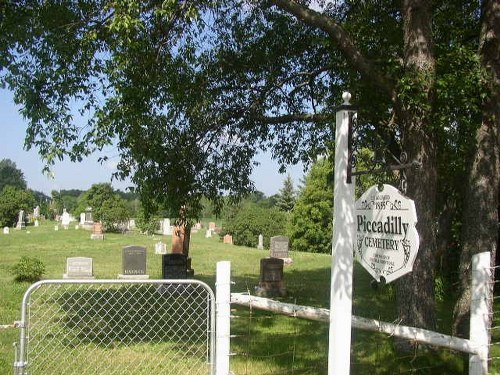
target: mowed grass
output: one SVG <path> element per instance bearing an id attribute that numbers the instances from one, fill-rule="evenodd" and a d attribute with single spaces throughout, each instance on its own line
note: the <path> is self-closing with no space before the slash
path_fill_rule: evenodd
<path id="1" fill-rule="evenodd" d="M 0 234 L 0 324 L 8 324 L 20 319 L 21 299 L 29 284 L 14 282 L 9 270 L 23 255 L 40 258 L 46 266 L 45 279 L 61 279 L 65 270 L 67 257 L 82 256 L 93 258 L 95 276 L 99 279 L 115 279 L 121 272 L 121 248 L 130 245 L 138 245 L 147 247 L 147 265 L 150 278 L 161 279 L 161 256 L 154 254 L 154 244 L 161 240 L 170 248 L 172 239 L 166 235 L 146 236 L 135 232 L 126 234 L 106 234 L 104 241 L 90 240 L 90 232 L 72 227 L 67 230 L 54 231 L 54 222 L 45 222 L 39 227 L 28 226 L 24 231 L 11 230 L 9 235 Z M 232 306 L 231 333 L 235 336 L 231 340 L 231 370 L 236 374 L 326 374 L 328 350 L 328 324 L 289 317 L 242 307 Z M 410 353 L 399 353 L 395 350 L 393 339 L 381 334 L 353 330 L 351 365 L 352 374 L 464 374 L 463 355 L 446 350 L 434 350 L 427 347 Z M 191 247 L 192 266 L 195 271 L 195 278 L 201 280 L 214 287 L 216 263 L 223 260 L 231 261 L 233 285 L 232 292 L 248 292 L 253 294 L 259 279 L 259 263 L 261 258 L 269 256 L 269 251 L 223 244 L 218 237 L 205 238 L 205 230 L 192 234 Z M 287 296 L 279 299 L 289 303 L 328 308 L 329 300 L 331 259 L 330 255 L 290 252 L 294 263 L 285 267 L 285 277 Z M 356 264 L 354 278 L 354 314 L 386 321 L 397 321 L 396 307 L 391 286 L 376 290 L 370 287 L 371 278 L 365 270 Z M 11 374 L 14 357 L 13 343 L 19 341 L 19 329 L 11 328 L 0 330 L 0 374 Z M 439 323 L 441 332 L 448 333 L 451 320 L 451 300 L 439 304 Z M 117 361 L 128 356 L 126 351 L 115 357 Z M 147 351 L 148 346 L 138 342 L 141 351 Z M 160 354 L 152 349 L 154 355 Z"/>

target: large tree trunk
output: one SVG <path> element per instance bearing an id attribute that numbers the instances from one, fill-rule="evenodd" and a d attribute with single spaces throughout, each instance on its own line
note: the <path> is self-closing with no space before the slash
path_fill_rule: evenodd
<path id="1" fill-rule="evenodd" d="M 433 91 L 435 64 L 433 53 L 430 2 L 423 0 L 405 0 L 403 5 L 405 53 L 405 76 L 400 88 L 402 96 L 406 98 L 403 102 L 404 107 L 398 117 L 402 123 L 403 137 L 403 150 L 407 152 L 409 160 L 418 160 L 423 164 L 420 169 L 407 171 L 407 195 L 415 201 L 418 220 L 417 228 L 420 238 L 420 247 L 412 272 L 398 281 L 397 288 L 398 313 L 402 324 L 432 329 L 435 325 L 434 281 L 436 233 L 435 228 L 435 210 L 437 183 L 436 143 L 431 126 Z"/>
<path id="2" fill-rule="evenodd" d="M 459 336 L 468 337 L 469 331 L 470 302 L 471 258 L 474 254 L 487 251 L 491 253 L 492 264 L 494 264 L 497 245 L 499 240 L 498 218 L 499 196 L 499 176 L 500 172 L 499 149 L 500 90 L 500 83 L 498 74 L 500 70 L 499 40 L 500 28 L 500 3 L 496 0 L 485 0 L 482 5 L 482 24 L 480 46 L 481 65 L 485 72 L 486 77 L 483 83 L 489 94 L 483 105 L 483 111 L 482 122 L 476 134 L 476 147 L 471 156 L 471 162 L 465 198 L 462 226 L 462 250 L 459 269 L 460 279 L 460 296 L 455 306 L 453 332 Z"/>

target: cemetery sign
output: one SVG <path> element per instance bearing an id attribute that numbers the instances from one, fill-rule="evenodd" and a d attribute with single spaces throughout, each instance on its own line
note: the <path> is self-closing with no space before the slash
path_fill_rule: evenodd
<path id="1" fill-rule="evenodd" d="M 356 234 L 355 251 L 357 259 L 372 276 L 378 281 L 384 280 L 387 284 L 411 271 L 419 248 L 419 237 L 415 227 L 417 219 L 414 202 L 406 197 L 393 186 L 384 184 L 380 190 L 378 186 L 371 186 L 355 203 L 355 230 Z"/>

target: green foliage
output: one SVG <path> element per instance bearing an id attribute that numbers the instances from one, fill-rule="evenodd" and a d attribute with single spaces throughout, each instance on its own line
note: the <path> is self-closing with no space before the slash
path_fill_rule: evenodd
<path id="1" fill-rule="evenodd" d="M 228 233 L 233 236 L 233 244 L 241 246 L 256 247 L 258 243 L 258 238 L 261 233 L 264 238 L 264 247 L 269 248 L 270 237 L 278 235 L 284 235 L 286 231 L 286 226 L 287 218 L 285 213 L 276 209 L 270 209 L 261 207 L 254 203 L 248 202 L 241 205 L 227 222 L 221 235 Z"/>
<path id="2" fill-rule="evenodd" d="M 152 215 L 148 215 L 145 209 L 141 206 L 137 211 L 137 215 L 135 220 L 136 226 L 142 233 L 149 235 L 153 235 L 156 231 L 160 229 L 159 217 Z"/>
<path id="3" fill-rule="evenodd" d="M 8 185 L 20 190 L 25 190 L 27 187 L 27 185 L 22 171 L 17 168 L 15 163 L 9 159 L 2 159 L 0 162 L 0 191 L 2 191 L 4 187 Z"/>
<path id="4" fill-rule="evenodd" d="M 45 266 L 43 262 L 39 259 L 34 257 L 22 256 L 18 262 L 12 266 L 11 271 L 15 278 L 15 281 L 20 282 L 35 282 L 41 279 L 42 276 L 45 272 Z"/>
<path id="5" fill-rule="evenodd" d="M 290 227 L 289 232 L 291 249 L 295 251 L 301 251 L 319 253 L 331 253 L 333 206 L 333 167 L 331 161 L 327 159 L 323 159 L 316 162 L 306 176 L 304 180 L 302 189 L 299 193 L 295 206 L 292 212 Z"/>
<path id="6" fill-rule="evenodd" d="M 295 196 L 295 191 L 293 185 L 293 181 L 289 173 L 284 181 L 282 189 L 280 190 L 276 200 L 276 207 L 281 210 L 285 212 L 291 212 L 295 204 L 296 197 Z"/>
<path id="7" fill-rule="evenodd" d="M 24 210 L 25 214 L 25 219 L 28 212 L 32 211 L 36 203 L 35 197 L 31 190 L 19 190 L 7 184 L 0 193 L 0 227 L 7 226 L 11 226 L 15 225 L 18 219 L 19 210 Z"/>

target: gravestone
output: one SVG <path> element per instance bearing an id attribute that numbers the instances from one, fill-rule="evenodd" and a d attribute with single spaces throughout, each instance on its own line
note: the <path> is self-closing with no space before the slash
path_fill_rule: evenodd
<path id="1" fill-rule="evenodd" d="M 36 206 L 33 213 L 33 217 L 36 219 L 40 217 L 40 206 Z"/>
<path id="2" fill-rule="evenodd" d="M 187 279 L 188 273 L 188 260 L 187 256 L 181 253 L 173 253 L 169 254 L 162 255 L 162 275 L 163 279 Z"/>
<path id="3" fill-rule="evenodd" d="M 258 237 L 258 244 L 257 248 L 259 249 L 263 249 L 264 248 L 263 245 L 263 236 L 261 233 Z"/>
<path id="4" fill-rule="evenodd" d="M 59 230 L 59 226 L 57 225 L 55 225 L 54 228 L 55 231 L 58 231 Z"/>
<path id="5" fill-rule="evenodd" d="M 104 240 L 103 228 L 102 223 L 98 222 L 93 224 L 93 231 L 91 235 L 91 239 L 96 240 Z"/>
<path id="6" fill-rule="evenodd" d="M 71 218 L 69 213 L 64 209 L 61 219 L 61 224 L 62 224 L 64 229 L 67 230 L 70 224 Z"/>
<path id="7" fill-rule="evenodd" d="M 211 238 L 212 236 L 212 231 L 211 229 L 207 229 L 206 231 L 205 238 Z"/>
<path id="8" fill-rule="evenodd" d="M 169 218 L 164 218 L 162 222 L 161 221 L 162 233 L 164 235 L 170 236 L 173 234 L 172 231 L 172 227 Z"/>
<path id="9" fill-rule="evenodd" d="M 85 213 L 83 212 L 81 213 L 80 214 L 80 225 L 84 225 L 85 223 Z"/>
<path id="10" fill-rule="evenodd" d="M 8 227 L 4 227 L 3 230 L 3 234 L 9 234 L 10 232 L 10 228 Z"/>
<path id="11" fill-rule="evenodd" d="M 172 248 L 171 252 L 177 254 L 182 254 L 183 252 L 183 248 L 185 233 L 185 227 L 183 226 L 175 226 L 172 235 Z"/>
<path id="12" fill-rule="evenodd" d="M 18 221 L 16 225 L 16 229 L 25 229 L 26 225 L 25 226 L 24 215 L 24 210 L 20 210 L 19 213 L 18 217 Z"/>
<path id="13" fill-rule="evenodd" d="M 156 243 L 155 246 L 155 254 L 159 254 L 163 255 L 167 253 L 166 246 L 166 244 L 160 241 L 161 242 Z"/>
<path id="14" fill-rule="evenodd" d="M 231 244 L 232 246 L 233 242 L 233 239 L 231 235 L 227 234 L 223 237 L 223 243 L 226 244 Z"/>
<path id="15" fill-rule="evenodd" d="M 286 294 L 286 290 L 284 282 L 284 274 L 283 269 L 285 260 L 277 258 L 264 258 L 260 260 L 260 278 L 259 285 L 256 289 L 256 295 L 267 297 L 278 296 L 283 296 Z"/>
<path id="16" fill-rule="evenodd" d="M 214 222 L 209 222 L 208 226 L 210 230 L 215 231 L 216 227 L 216 223 Z"/>
<path id="17" fill-rule="evenodd" d="M 39 221 L 37 220 L 34 221 L 34 226 L 37 227 L 39 227 Z"/>
<path id="18" fill-rule="evenodd" d="M 85 279 L 94 279 L 93 270 L 93 259 L 88 257 L 72 257 L 68 258 L 67 257 L 66 272 L 64 275 L 63 273 L 63 278 L 68 279 L 66 278 Z"/>
<path id="19" fill-rule="evenodd" d="M 284 236 L 275 236 L 270 238 L 270 258 L 278 258 L 283 259 L 285 264 L 290 264 L 293 262 L 289 255 L 289 241 L 288 237 Z"/>
<path id="20" fill-rule="evenodd" d="M 146 264 L 147 256 L 146 247 L 131 245 L 133 246 L 127 246 L 122 248 L 122 274 L 118 274 L 118 278 L 124 279 L 147 279 L 150 277 L 147 273 L 147 262 Z"/>

